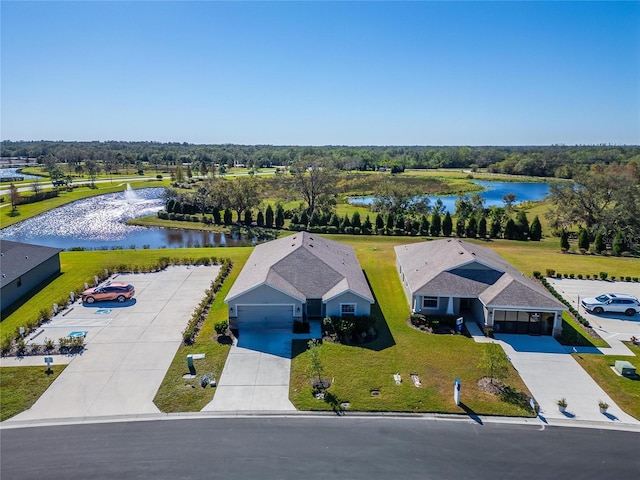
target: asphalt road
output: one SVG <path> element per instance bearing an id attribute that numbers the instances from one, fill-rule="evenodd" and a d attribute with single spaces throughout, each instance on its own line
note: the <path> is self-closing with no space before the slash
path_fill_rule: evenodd
<path id="1" fill-rule="evenodd" d="M 255 417 L 251 418 L 208 418 L 7 429 L 1 431 L 1 459 L 0 476 L 3 480 L 49 478 L 104 479 L 197 479 L 214 478 L 237 479 L 439 479 L 572 479 L 636 479 L 640 470 L 639 433 L 593 429 L 550 427 L 542 428 L 539 424 L 511 425 L 411 418 L 315 417 Z"/>

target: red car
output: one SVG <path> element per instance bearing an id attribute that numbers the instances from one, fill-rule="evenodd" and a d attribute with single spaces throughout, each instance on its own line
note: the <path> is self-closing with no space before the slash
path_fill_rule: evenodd
<path id="1" fill-rule="evenodd" d="M 97 287 L 88 289 L 82 292 L 82 301 L 87 303 L 92 304 L 96 301 L 115 300 L 122 303 L 134 296 L 135 290 L 133 285 L 119 282 L 108 282 Z"/>

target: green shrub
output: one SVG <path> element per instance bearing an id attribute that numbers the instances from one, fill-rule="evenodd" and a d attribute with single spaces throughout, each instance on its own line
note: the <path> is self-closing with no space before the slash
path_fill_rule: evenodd
<path id="1" fill-rule="evenodd" d="M 600 272 L 599 274 L 599 278 L 602 280 L 606 280 L 608 276 L 608 273 L 606 272 Z"/>
<path id="2" fill-rule="evenodd" d="M 554 277 L 556 272 L 555 271 L 554 269 L 546 269 L 546 276 L 549 277 Z"/>
<path id="3" fill-rule="evenodd" d="M 574 279 L 575 276 L 574 273 L 570 273 L 569 276 L 569 278 Z"/>
<path id="4" fill-rule="evenodd" d="M 533 277 L 536 278 L 540 278 L 541 276 L 541 272 L 537 271 L 533 271 Z"/>
<path id="5" fill-rule="evenodd" d="M 582 279 L 583 277 L 583 275 L 582 274 L 578 274 L 577 277 L 578 279 Z"/>
<path id="6" fill-rule="evenodd" d="M 224 320 L 215 324 L 214 327 L 215 330 L 218 335 L 222 335 L 225 334 L 229 326 L 229 325 L 228 321 Z"/>

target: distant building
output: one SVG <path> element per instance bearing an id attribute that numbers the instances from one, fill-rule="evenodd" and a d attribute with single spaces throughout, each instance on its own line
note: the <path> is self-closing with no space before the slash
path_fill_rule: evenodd
<path id="1" fill-rule="evenodd" d="M 60 264 L 59 253 L 61 249 L 4 240 L 0 240 L 0 270 L 1 274 L 0 311 L 4 311 L 25 295 L 54 276 L 60 273 Z"/>

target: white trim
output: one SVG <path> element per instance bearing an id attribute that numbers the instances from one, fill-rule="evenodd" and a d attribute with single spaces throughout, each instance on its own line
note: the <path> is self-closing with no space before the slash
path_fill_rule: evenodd
<path id="1" fill-rule="evenodd" d="M 337 298 L 338 297 L 347 293 L 350 293 L 368 302 L 372 305 L 376 302 L 372 298 L 368 298 L 350 289 L 347 289 L 328 298 L 324 298 L 324 296 L 322 299 L 325 304 Z"/>
<path id="2" fill-rule="evenodd" d="M 261 282 L 261 283 L 241 292 L 237 294 L 232 297 L 225 298 L 224 303 L 228 303 L 232 301 L 241 296 L 251 292 L 256 289 L 262 286 L 266 286 L 274 290 L 301 302 L 303 303 L 307 300 L 304 298 L 300 298 L 290 293 L 283 290 L 277 288 L 270 284 L 266 282 Z"/>

